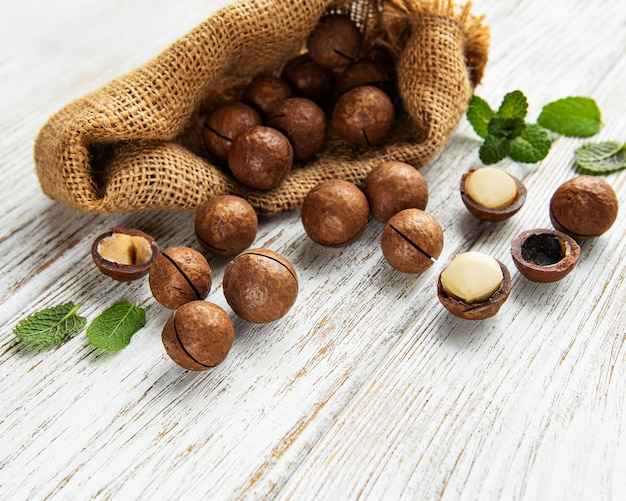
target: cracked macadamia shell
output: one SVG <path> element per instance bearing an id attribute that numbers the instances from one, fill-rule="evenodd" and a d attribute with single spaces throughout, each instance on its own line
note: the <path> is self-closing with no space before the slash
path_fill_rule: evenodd
<path id="1" fill-rule="evenodd" d="M 344 68 L 359 57 L 363 40 L 363 37 L 357 25 L 346 14 L 328 14 L 322 18 L 307 40 L 307 47 L 310 55 L 319 65 L 332 69 Z"/>
<path id="2" fill-rule="evenodd" d="M 303 226 L 308 236 L 318 244 L 330 247 L 342 247 L 350 244 L 357 240 L 366 228 L 369 218 L 369 205 L 365 194 L 353 183 L 338 179 L 330 179 L 317 184 L 306 196 L 301 207 L 301 218 Z"/>
<path id="3" fill-rule="evenodd" d="M 511 217 L 519 211 L 525 202 L 527 197 L 527 190 L 524 184 L 516 177 L 508 173 L 504 173 L 510 177 L 517 189 L 516 195 L 509 205 L 497 208 L 485 206 L 473 199 L 470 194 L 468 188 L 468 182 L 470 178 L 478 170 L 471 170 L 462 176 L 460 184 L 460 189 L 462 200 L 468 211 L 475 217 L 483 221 L 496 222 L 503 221 Z M 490 169 L 495 170 L 495 168 L 485 167 L 485 170 Z"/>
<path id="4" fill-rule="evenodd" d="M 577 240 L 582 240 L 599 236 L 608 230 L 616 220 L 618 212 L 618 200 L 615 191 L 604 179 L 595 176 L 583 175 L 569 180 L 562 184 L 554 193 L 550 202 L 550 218 L 554 227 L 558 230 L 568 234 Z"/>
<path id="5" fill-rule="evenodd" d="M 437 285 L 437 296 L 442 305 L 453 315 L 459 318 L 470 320 L 483 320 L 495 316 L 499 310 L 508 298 L 511 288 L 511 276 L 506 266 L 498 260 L 496 260 L 500 267 L 502 272 L 503 280 L 501 286 L 487 300 L 478 302 L 470 303 L 460 300 L 448 295 L 443 287 L 440 273 Z"/>
<path id="6" fill-rule="evenodd" d="M 91 250 L 92 260 L 101 272 L 115 280 L 125 282 L 135 280 L 144 276 L 148 273 L 153 262 L 159 254 L 159 247 L 154 238 L 140 230 L 132 228 L 113 227 L 110 231 L 100 235 L 94 240 Z"/>
<path id="7" fill-rule="evenodd" d="M 201 371 L 208 369 L 217 365 L 225 359 L 231 349 L 234 337 L 234 328 L 231 320 L 226 311 L 217 305 L 205 301 L 197 300 L 184 304 L 174 311 L 167 321 L 162 331 L 162 342 L 166 352 L 175 363 L 188 370 Z"/>
<path id="8" fill-rule="evenodd" d="M 173 247 L 163 251 L 155 260 L 150 268 L 149 279 L 149 286 L 154 297 L 159 303 L 167 308 L 175 309 L 190 301 L 204 299 L 210 291 L 212 283 L 212 276 L 211 269 L 206 259 L 199 251 L 186 247 Z"/>
<path id="9" fill-rule="evenodd" d="M 294 267 L 282 255 L 267 249 L 256 248 L 245 251 L 233 259 L 227 266 L 224 272 L 223 285 L 224 295 L 228 303 L 236 314 L 249 322 L 264 323 L 277 320 L 286 315 L 296 301 L 298 293 L 298 279 Z"/>
<path id="10" fill-rule="evenodd" d="M 576 241 L 570 236 L 557 230 L 543 229 L 531 229 L 521 233 L 512 241 L 511 252 L 514 263 L 520 272 L 529 280 L 540 283 L 547 283 L 559 281 L 573 270 L 578 260 L 580 253 L 580 248 Z"/>

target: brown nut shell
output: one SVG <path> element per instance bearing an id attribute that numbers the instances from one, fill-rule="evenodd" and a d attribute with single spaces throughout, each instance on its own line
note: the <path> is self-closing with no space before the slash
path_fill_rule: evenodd
<path id="1" fill-rule="evenodd" d="M 382 68 L 375 62 L 371 59 L 367 58 L 362 58 L 350 64 L 342 73 L 338 78 L 335 87 L 335 92 L 338 96 L 358 86 L 369 85 L 383 88 L 388 84 L 388 79 Z"/>
<path id="2" fill-rule="evenodd" d="M 255 77 L 243 90 L 241 96 L 241 100 L 256 110 L 262 117 L 266 118 L 274 106 L 281 101 L 292 96 L 292 91 L 288 84 L 280 78 L 270 75 L 263 74 Z"/>
<path id="3" fill-rule="evenodd" d="M 214 255 L 225 256 L 236 255 L 250 246 L 256 237 L 258 229 L 258 218 L 254 209 L 248 201 L 241 197 L 230 195 L 218 195 L 211 198 L 201 205 L 196 212 L 194 227 L 197 239 L 204 250 Z"/>
<path id="4" fill-rule="evenodd" d="M 293 148 L 293 154 L 294 160 L 306 160 L 320 152 L 324 146 L 327 128 L 327 120 L 324 112 L 314 101 L 301 97 L 293 97 L 281 101 L 273 107 L 265 125 L 278 129 L 287 137 Z"/>
<path id="5" fill-rule="evenodd" d="M 475 170 L 471 170 L 463 174 L 460 184 L 460 189 L 462 200 L 468 211 L 475 217 L 483 221 L 496 222 L 503 221 L 511 217 L 519 211 L 526 201 L 527 195 L 527 190 L 523 182 L 511 174 L 507 173 L 513 180 L 517 186 L 518 194 L 516 198 L 509 206 L 501 208 L 492 208 L 483 206 L 472 199 L 467 192 L 466 187 L 466 182 L 468 178 Z"/>
<path id="6" fill-rule="evenodd" d="M 190 301 L 205 299 L 210 291 L 212 283 L 212 276 L 211 269 L 206 259 L 199 251 L 186 247 L 172 247 L 163 251 L 154 261 L 150 269 L 149 278 L 149 286 L 154 297 L 159 303 L 167 308 L 175 309 Z"/>
<path id="7" fill-rule="evenodd" d="M 444 240 L 443 230 L 435 217 L 419 209 L 404 209 L 391 217 L 383 230 L 381 237 L 381 246 L 384 257 L 391 267 L 405 273 L 421 273 L 432 266 L 443 250 Z"/>
<path id="8" fill-rule="evenodd" d="M 223 292 L 228 303 L 236 314 L 249 322 L 264 323 L 280 319 L 287 313 L 296 301 L 298 293 L 298 280 L 296 272 L 291 263 L 281 255 L 268 249 L 257 248 L 245 251 L 233 259 L 227 266 L 224 272 L 223 283 Z"/>
<path id="9" fill-rule="evenodd" d="M 368 199 L 372 216 L 382 222 L 387 222 L 392 216 L 405 209 L 414 208 L 424 210 L 427 205 L 429 194 L 427 182 L 421 173 L 411 165 L 402 162 L 388 161 L 377 166 L 367 174 L 364 184 L 364 191 Z"/>
<path id="10" fill-rule="evenodd" d="M 234 101 L 223 104 L 214 110 L 207 116 L 204 126 L 204 136 L 205 144 L 210 153 L 219 161 L 225 164 L 228 159 L 228 154 L 233 141 L 243 132 L 249 128 L 261 124 L 262 120 L 259 114 L 251 107 L 244 103 L 237 101 Z"/>
<path id="11" fill-rule="evenodd" d="M 357 240 L 365 230 L 369 217 L 369 206 L 366 196 L 354 183 L 340 179 L 330 179 L 317 184 L 306 196 L 301 207 L 301 218 L 303 226 L 308 236 L 318 244 L 330 247 L 340 247 L 348 245 Z"/>
<path id="12" fill-rule="evenodd" d="M 125 282 L 135 280 L 144 276 L 148 273 L 153 262 L 159 254 L 159 246 L 153 237 L 138 229 L 130 228 L 114 227 L 109 231 L 98 236 L 94 241 L 91 248 L 92 260 L 102 273 L 118 281 Z"/>
<path id="13" fill-rule="evenodd" d="M 295 96 L 305 97 L 313 101 L 323 107 L 329 102 L 332 94 L 334 82 L 334 75 L 332 70 L 319 65 L 307 54 L 299 55 L 287 62 L 281 74 L 281 78 L 286 81 L 291 88 Z"/>
<path id="14" fill-rule="evenodd" d="M 255 126 L 245 131 L 237 137 L 231 146 L 228 157 L 228 164 L 233 175 L 243 184 L 250 188 L 262 190 L 268 190 L 278 185 L 290 173 L 293 162 L 293 149 L 287 137 L 278 130 L 264 126 Z"/>
<path id="15" fill-rule="evenodd" d="M 473 303 L 469 304 L 461 300 L 456 299 L 446 294 L 441 282 L 441 273 L 437 283 L 437 292 L 438 298 L 441 303 L 450 313 L 459 318 L 470 320 L 483 320 L 495 316 L 499 310 L 509 297 L 511 286 L 511 276 L 506 266 L 498 260 L 503 276 L 503 281 L 501 287 L 485 301 Z"/>
<path id="16" fill-rule="evenodd" d="M 361 148 L 381 144 L 390 132 L 395 118 L 395 111 L 393 103 L 387 94 L 375 86 L 358 86 L 346 92 L 340 96 L 332 112 L 331 125 L 340 137 L 351 145 Z"/>
<path id="17" fill-rule="evenodd" d="M 226 311 L 217 305 L 209 302 L 196 300 L 185 304 L 176 309 L 168 319 L 162 331 L 162 342 L 166 352 L 175 363 L 188 370 L 201 371 L 214 367 L 223 361 L 231 349 L 234 337 L 234 329 L 233 324 Z"/>
<path id="18" fill-rule="evenodd" d="M 520 272 L 529 280 L 540 283 L 547 283 L 559 281 L 573 270 L 578 260 L 580 253 L 580 248 L 576 241 L 570 236 L 557 230 L 543 229 L 531 229 L 521 233 L 512 241 L 511 252 L 514 263 Z"/>
<path id="19" fill-rule="evenodd" d="M 614 223 L 617 218 L 619 204 L 617 196 L 612 187 L 603 179 L 596 176 L 586 175 L 581 175 L 567 181 L 557 188 L 550 201 L 550 218 L 553 225 L 556 229 L 571 236 L 577 240 L 581 240 L 598 237 L 609 229 Z"/>
<path id="20" fill-rule="evenodd" d="M 344 68 L 359 57 L 363 40 L 363 36 L 355 23 L 351 20 L 349 15 L 341 14 L 328 14 L 320 19 L 318 24 L 307 40 L 306 45 L 311 58 L 322 66 L 332 69 Z"/>

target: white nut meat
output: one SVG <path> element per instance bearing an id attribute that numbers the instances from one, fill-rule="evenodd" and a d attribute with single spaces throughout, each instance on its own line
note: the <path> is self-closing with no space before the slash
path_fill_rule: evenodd
<path id="1" fill-rule="evenodd" d="M 503 170 L 491 167 L 485 167 L 476 170 L 469 175 L 465 183 L 465 188 L 468 195 L 477 203 L 485 207 L 496 209 L 510 206 L 516 200 L 519 195 L 517 186 L 513 178 Z"/>
<path id="2" fill-rule="evenodd" d="M 480 252 L 470 251 L 456 256 L 441 273 L 441 284 L 447 295 L 470 304 L 485 301 L 495 293 L 502 285 L 504 278 L 500 265 L 497 260 Z"/>

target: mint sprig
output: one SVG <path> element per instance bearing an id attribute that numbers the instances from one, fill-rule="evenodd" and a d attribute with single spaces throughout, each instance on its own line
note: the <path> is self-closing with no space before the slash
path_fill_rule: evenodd
<path id="1" fill-rule="evenodd" d="M 498 110 L 494 111 L 486 101 L 478 96 L 473 96 L 468 106 L 466 116 L 475 131 L 484 141 L 479 150 L 479 156 L 482 162 L 487 165 L 496 163 L 508 156 L 517 162 L 526 163 L 537 163 L 548 155 L 552 142 L 546 130 L 569 136 L 587 137 L 596 133 L 602 125 L 600 112 L 595 102 L 591 98 L 577 97 L 570 97 L 547 104 L 543 109 L 536 124 L 525 122 L 529 104 L 524 94 L 517 90 L 505 95 Z"/>
<path id="2" fill-rule="evenodd" d="M 127 302 L 120 302 L 106 309 L 97 317 L 93 321 L 89 326 L 86 335 L 91 345 L 111 351 L 118 351 L 127 346 L 135 333 L 145 325 L 146 321 L 145 314 L 145 310 L 137 306 L 135 301 L 131 303 Z"/>
<path id="3" fill-rule="evenodd" d="M 586 144 L 576 149 L 574 153 L 576 164 L 581 171 L 588 174 L 606 174 L 626 168 L 626 143 L 622 143 L 614 141 L 607 141 L 603 142 Z"/>
<path id="4" fill-rule="evenodd" d="M 68 337 L 81 331 L 86 326 L 87 319 L 76 314 L 81 304 L 66 303 L 41 310 L 31 315 L 17 324 L 13 329 L 13 333 L 22 341 L 28 344 L 44 347 L 49 347 L 60 343 Z"/>

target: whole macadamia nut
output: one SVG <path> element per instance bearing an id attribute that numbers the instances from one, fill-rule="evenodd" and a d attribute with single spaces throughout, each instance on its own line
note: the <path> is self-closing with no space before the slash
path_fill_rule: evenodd
<path id="1" fill-rule="evenodd" d="M 265 323 L 280 319 L 287 313 L 296 301 L 298 292 L 298 280 L 296 272 L 291 263 L 281 255 L 268 249 L 250 249 L 240 254 L 229 263 L 224 271 L 223 286 L 224 295 L 228 303 L 236 314 L 247 321 L 258 323 Z"/>
<path id="2" fill-rule="evenodd" d="M 307 54 L 301 54 L 287 62 L 281 73 L 281 77 L 291 88 L 295 96 L 303 97 L 311 100 L 320 106 L 324 107 L 330 101 L 333 89 L 334 81 L 334 75 L 332 70 L 319 65 Z"/>
<path id="3" fill-rule="evenodd" d="M 363 192 L 354 184 L 348 181 L 337 179 L 330 179 L 317 184 L 306 196 L 301 207 L 301 218 L 305 231 L 313 241 L 324 246 L 335 247 L 345 246 L 357 240 L 366 228 L 369 217 L 369 205 Z"/>
<path id="4" fill-rule="evenodd" d="M 334 129 L 341 138 L 353 146 L 364 148 L 368 146 L 381 144 L 390 132 L 394 122 L 395 116 L 394 105 L 386 93 L 374 86 L 359 86 L 341 95 L 336 104 L 332 113 L 331 124 Z"/>
<path id="5" fill-rule="evenodd" d="M 387 222 L 393 215 L 405 209 L 414 208 L 424 210 L 427 205 L 429 194 L 427 183 L 422 174 L 412 166 L 403 162 L 389 161 L 381 164 L 370 171 L 365 180 L 364 191 L 368 199 L 372 216 L 382 222 Z"/>
<path id="6" fill-rule="evenodd" d="M 217 305 L 206 301 L 195 300 L 182 305 L 174 311 L 167 321 L 162 331 L 162 342 L 166 352 L 175 363 L 188 370 L 201 371 L 214 367 L 223 361 L 231 349 L 234 337 L 234 329 L 232 321 L 225 310 Z"/>
<path id="7" fill-rule="evenodd" d="M 322 18 L 307 40 L 307 48 L 312 59 L 322 66 L 332 69 L 344 68 L 359 57 L 363 40 L 363 36 L 355 22 L 351 20 L 349 16 L 344 14 L 328 14 Z"/>
<path id="8" fill-rule="evenodd" d="M 273 107 L 279 102 L 292 96 L 292 90 L 286 82 L 279 78 L 272 75 L 258 75 L 242 90 L 241 100 L 245 103 L 249 105 L 257 111 L 263 118 L 267 117 Z"/>
<path id="9" fill-rule="evenodd" d="M 232 143 L 240 134 L 251 127 L 262 124 L 262 120 L 259 114 L 252 108 L 244 103 L 237 101 L 231 101 L 220 106 L 207 116 L 204 127 L 204 139 L 208 150 L 212 154 L 222 163 L 227 163 L 228 155 Z"/>
<path id="10" fill-rule="evenodd" d="M 335 87 L 335 92 L 339 95 L 344 93 L 356 87 L 367 85 L 378 87 L 382 89 L 388 82 L 387 76 L 381 67 L 375 62 L 368 58 L 362 58 L 350 64 L 341 74 L 338 78 Z"/>
<path id="11" fill-rule="evenodd" d="M 567 181 L 557 188 L 550 201 L 550 218 L 554 227 L 558 230 L 568 234 L 577 240 L 582 240 L 597 237 L 606 232 L 613 224 L 617 218 L 619 204 L 617 196 L 612 187 L 603 179 L 595 176 L 581 175 Z"/>
<path id="12" fill-rule="evenodd" d="M 188 302 L 195 300 L 201 300 L 207 297 L 212 285 L 212 276 L 211 269 L 205 257 L 199 252 L 191 248 L 178 246 L 162 251 L 152 264 L 149 274 L 149 286 L 154 297 L 159 303 L 167 308 L 174 309 Z"/>
<path id="13" fill-rule="evenodd" d="M 304 160 L 312 157 L 322 150 L 325 142 L 327 126 L 326 116 L 323 110 L 311 100 L 299 96 L 281 101 L 273 108 L 267 120 L 266 125 L 277 129 L 287 137 L 293 148 L 294 160 Z"/>
<path id="14" fill-rule="evenodd" d="M 262 190 L 268 190 L 278 185 L 290 172 L 293 162 L 293 149 L 287 137 L 278 130 L 264 126 L 255 126 L 245 131 L 239 135 L 232 145 L 229 153 L 228 162 L 232 174 L 243 184 L 250 188 Z"/>
<path id="15" fill-rule="evenodd" d="M 435 217 L 419 209 L 404 209 L 390 218 L 383 230 L 381 238 L 381 246 L 384 257 L 391 267 L 405 273 L 420 273 L 430 268 L 442 252 L 444 241 L 443 230 Z"/>
<path id="16" fill-rule="evenodd" d="M 228 256 L 240 253 L 251 245 L 256 237 L 258 229 L 258 217 L 253 207 L 243 198 L 232 195 L 219 195 L 211 198 L 201 205 L 197 210 L 194 224 L 196 236 L 203 249 L 212 254 L 222 256 Z"/>

